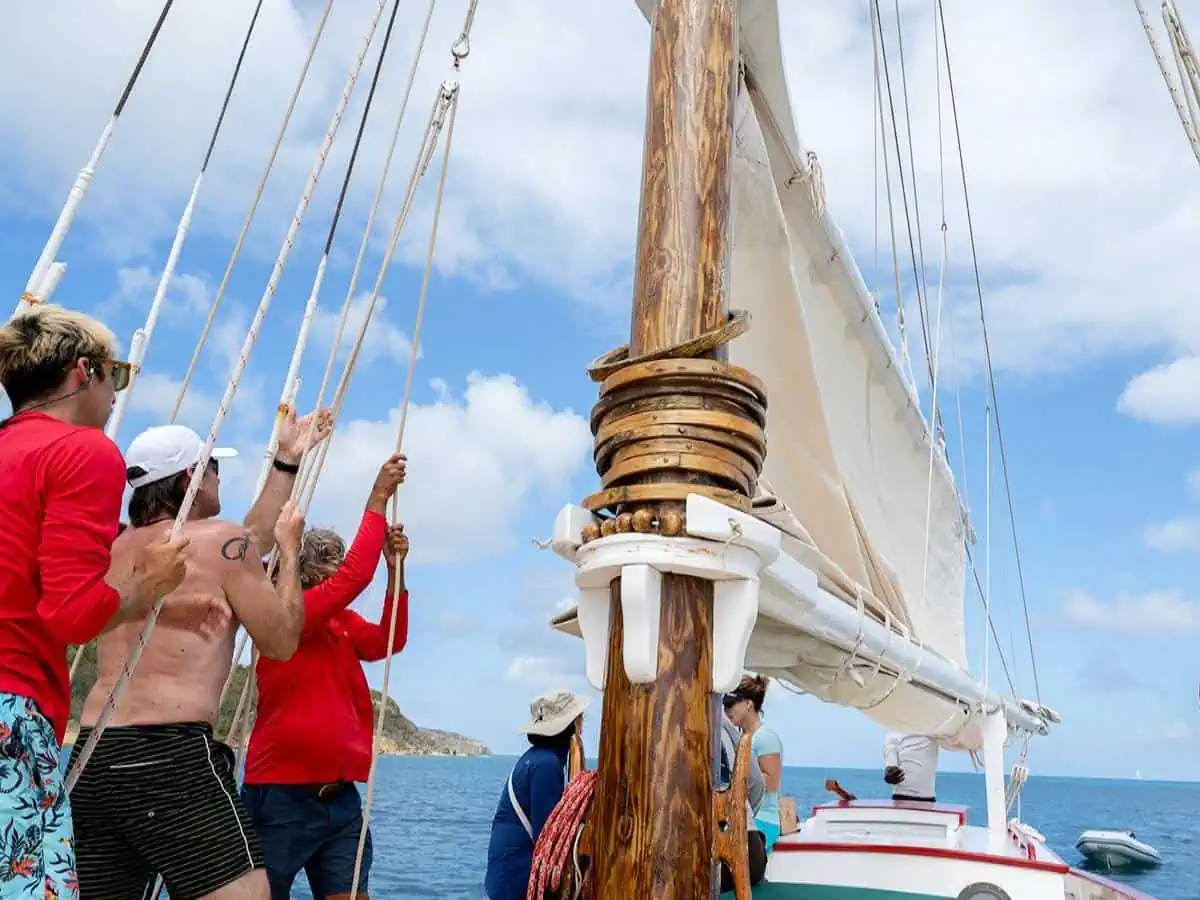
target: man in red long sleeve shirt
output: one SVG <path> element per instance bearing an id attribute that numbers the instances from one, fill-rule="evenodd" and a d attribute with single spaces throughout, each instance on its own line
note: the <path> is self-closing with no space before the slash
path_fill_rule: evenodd
<path id="1" fill-rule="evenodd" d="M 366 782 L 370 771 L 373 731 L 372 701 L 361 663 L 387 657 L 390 637 L 392 653 L 402 651 L 407 640 L 408 600 L 402 568 L 409 544 L 401 526 L 387 527 L 386 504 L 405 477 L 405 457 L 397 453 L 384 464 L 374 484 L 356 536 L 348 554 L 340 537 L 328 529 L 316 529 L 304 534 L 299 574 L 304 593 L 305 621 L 299 649 L 287 662 L 260 659 L 256 668 L 259 696 L 257 720 L 249 742 L 242 796 L 260 838 L 273 900 L 286 900 L 299 870 L 305 869 L 314 897 L 349 898 L 363 815 L 356 782 Z M 384 545 L 389 584 L 379 622 L 370 622 L 346 607 L 372 583 Z M 367 834 L 357 900 L 366 900 L 372 845 Z"/>
<path id="2" fill-rule="evenodd" d="M 148 544 L 123 584 L 109 584 L 110 549 L 117 534 L 125 474 L 123 456 L 102 431 L 117 393 L 129 384 L 130 366 L 115 359 L 115 341 L 108 329 L 94 319 L 53 306 L 40 306 L 0 327 L 0 381 L 12 405 L 14 415 L 0 423 L 0 505 L 5 521 L 0 533 L 0 897 L 77 896 L 71 812 L 58 766 L 70 703 L 67 645 L 85 644 L 112 626 L 141 617 L 159 596 L 178 586 L 185 572 L 186 538 Z"/>

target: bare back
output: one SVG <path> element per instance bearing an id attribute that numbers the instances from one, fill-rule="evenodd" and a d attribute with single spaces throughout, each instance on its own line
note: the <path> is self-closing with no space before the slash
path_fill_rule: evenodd
<path id="1" fill-rule="evenodd" d="M 192 722 L 216 722 L 222 688 L 232 666 L 237 622 L 225 592 L 226 569 L 232 564 L 222 547 L 242 533 L 240 524 L 210 519 L 186 522 L 183 533 L 192 541 L 186 576 L 178 588 L 168 596 L 134 677 L 130 680 L 110 724 L 118 726 Z M 84 704 L 80 721 L 86 727 L 95 723 L 138 638 L 145 620 L 120 625 L 100 637 L 98 645 L 98 677 Z M 135 553 L 147 543 L 165 538 L 173 524 L 168 521 L 144 527 L 127 529 L 112 546 L 112 571 L 118 578 L 130 570 Z"/>

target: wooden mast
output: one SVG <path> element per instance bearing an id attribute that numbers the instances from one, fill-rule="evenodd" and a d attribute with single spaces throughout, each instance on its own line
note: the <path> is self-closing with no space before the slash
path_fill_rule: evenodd
<path id="1" fill-rule="evenodd" d="M 609 510 L 614 516 L 585 532 L 584 541 L 631 531 L 680 536 L 686 495 L 693 491 L 746 510 L 765 452 L 765 394 L 751 374 L 726 364 L 724 343 L 745 329 L 745 316 L 731 319 L 727 310 L 734 122 L 738 83 L 738 0 L 659 0 L 653 21 L 639 228 L 630 344 L 595 361 L 590 374 L 604 385 L 592 417 L 596 460 L 604 489 L 583 502 L 592 511 Z M 631 684 L 623 661 L 623 622 L 619 579 L 613 581 L 597 787 L 589 822 L 593 898 L 597 900 L 696 900 L 715 896 L 713 788 L 719 710 L 712 688 L 713 583 L 696 577 L 663 575 L 656 680 Z"/>

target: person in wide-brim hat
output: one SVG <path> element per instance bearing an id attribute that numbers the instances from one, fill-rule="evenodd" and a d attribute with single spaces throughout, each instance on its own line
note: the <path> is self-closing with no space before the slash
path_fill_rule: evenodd
<path id="1" fill-rule="evenodd" d="M 590 703 L 588 698 L 563 690 L 546 693 L 536 698 L 530 705 L 531 719 L 520 731 L 527 735 L 554 736 L 566 730 L 580 718 Z"/>
<path id="2" fill-rule="evenodd" d="M 565 789 L 565 770 L 572 738 L 581 733 L 583 716 L 590 699 L 564 689 L 549 692 L 534 699 L 530 706 L 530 720 L 519 730 L 528 736 L 530 747 L 517 762 L 502 789 L 492 825 L 485 888 L 489 900 L 524 900 L 530 875 L 534 847 L 547 819 L 561 798 Z"/>

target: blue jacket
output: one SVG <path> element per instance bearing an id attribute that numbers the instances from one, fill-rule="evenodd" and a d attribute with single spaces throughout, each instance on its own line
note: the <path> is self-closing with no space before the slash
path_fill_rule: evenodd
<path id="1" fill-rule="evenodd" d="M 489 845 L 485 889 L 488 900 L 524 900 L 530 875 L 534 845 L 548 817 L 563 795 L 565 785 L 566 747 L 560 752 L 536 745 L 525 751 L 512 770 L 513 791 L 533 830 L 532 840 L 512 807 L 506 781 L 500 790 L 500 797 L 493 819 Z"/>

